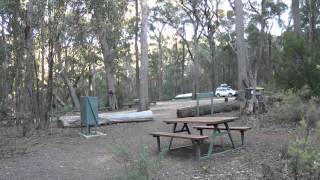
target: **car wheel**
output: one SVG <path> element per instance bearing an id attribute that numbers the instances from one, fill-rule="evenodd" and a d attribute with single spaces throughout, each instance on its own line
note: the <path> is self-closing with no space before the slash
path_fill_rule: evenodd
<path id="1" fill-rule="evenodd" d="M 220 94 L 218 92 L 217 97 L 220 97 Z"/>
<path id="2" fill-rule="evenodd" d="M 229 93 L 228 96 L 231 97 L 232 95 L 232 93 Z"/>

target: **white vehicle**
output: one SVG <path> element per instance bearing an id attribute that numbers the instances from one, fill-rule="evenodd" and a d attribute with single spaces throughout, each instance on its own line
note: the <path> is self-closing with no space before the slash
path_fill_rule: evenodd
<path id="1" fill-rule="evenodd" d="M 215 92 L 215 96 L 219 97 L 223 96 L 224 97 L 228 96 L 230 97 L 232 96 L 236 96 L 238 92 L 237 91 L 232 89 L 228 87 L 218 87 Z"/>

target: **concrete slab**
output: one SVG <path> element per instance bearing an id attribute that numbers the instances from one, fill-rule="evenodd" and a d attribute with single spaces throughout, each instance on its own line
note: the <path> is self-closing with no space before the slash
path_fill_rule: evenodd
<path id="1" fill-rule="evenodd" d="M 97 131 L 96 134 L 84 134 L 80 132 L 79 131 L 79 135 L 80 135 L 86 139 L 92 138 L 95 137 L 106 136 L 107 134 Z"/>

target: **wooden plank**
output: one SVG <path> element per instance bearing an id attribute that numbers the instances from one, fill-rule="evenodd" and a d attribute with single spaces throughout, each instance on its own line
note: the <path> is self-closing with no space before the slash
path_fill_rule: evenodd
<path id="1" fill-rule="evenodd" d="M 187 134 L 176 133 L 162 132 L 151 132 L 150 135 L 152 135 L 156 137 L 159 136 L 171 137 L 176 138 L 186 139 L 195 140 L 203 140 L 208 138 L 208 136 L 195 135 Z"/>
<path id="2" fill-rule="evenodd" d="M 230 130 L 239 130 L 244 131 L 249 130 L 252 128 L 250 127 L 229 127 Z M 226 130 L 226 128 L 224 127 L 218 127 L 218 129 L 222 130 Z"/>
<path id="3" fill-rule="evenodd" d="M 229 127 L 230 130 L 241 130 L 245 131 L 251 129 L 251 127 Z M 195 126 L 192 128 L 199 129 L 214 129 L 214 126 Z M 219 130 L 226 130 L 226 128 L 224 127 L 218 127 Z"/>
<path id="4" fill-rule="evenodd" d="M 210 125 L 221 124 L 227 122 L 231 122 L 237 119 L 239 119 L 239 117 L 190 117 L 188 118 L 183 118 L 168 120 L 164 120 L 164 122 L 168 124 L 179 123 L 198 123 Z"/>

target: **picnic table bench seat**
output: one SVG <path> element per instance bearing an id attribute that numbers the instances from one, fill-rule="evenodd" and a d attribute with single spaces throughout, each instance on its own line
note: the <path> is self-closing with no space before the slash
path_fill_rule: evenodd
<path id="1" fill-rule="evenodd" d="M 154 136 L 155 137 L 162 136 L 166 137 L 170 137 L 184 139 L 188 139 L 196 141 L 199 141 L 204 140 L 208 138 L 208 136 L 199 135 L 185 134 L 178 133 L 162 132 L 151 132 L 150 134 Z"/>
<path id="2" fill-rule="evenodd" d="M 229 130 L 234 131 L 239 131 L 241 134 L 241 142 L 243 146 L 244 144 L 244 132 L 251 129 L 251 127 L 243 126 L 245 127 L 229 127 Z M 213 130 L 216 128 L 213 126 L 195 126 L 192 128 L 194 128 L 200 131 L 200 135 L 203 135 L 203 130 Z M 224 127 L 219 126 L 218 125 L 217 130 L 228 130 Z"/>
<path id="3" fill-rule="evenodd" d="M 160 136 L 174 138 L 184 139 L 188 139 L 192 141 L 193 145 L 194 145 L 196 150 L 196 154 L 197 158 L 200 158 L 201 154 L 200 149 L 200 145 L 203 140 L 208 139 L 208 136 L 199 135 L 185 134 L 179 133 L 161 132 L 151 132 L 150 135 L 157 138 L 158 151 L 160 152 Z M 169 149 L 170 151 L 171 143 L 171 142 L 170 141 Z"/>

